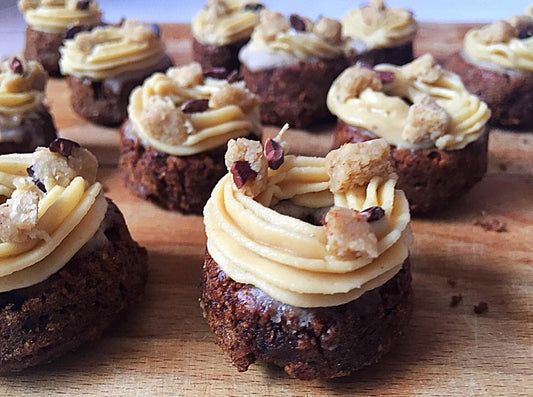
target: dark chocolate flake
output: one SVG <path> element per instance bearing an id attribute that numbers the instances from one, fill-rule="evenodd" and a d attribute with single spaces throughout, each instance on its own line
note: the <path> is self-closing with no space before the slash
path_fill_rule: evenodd
<path id="1" fill-rule="evenodd" d="M 22 63 L 17 57 L 13 57 L 10 64 L 10 68 L 13 73 L 18 74 L 23 74 L 24 71 Z"/>
<path id="2" fill-rule="evenodd" d="M 395 76 L 394 72 L 384 71 L 377 71 L 378 74 L 382 83 L 385 84 L 387 84 L 393 82 L 395 78 Z"/>
<path id="3" fill-rule="evenodd" d="M 521 39 L 525 39 L 529 38 L 533 36 L 533 25 L 529 26 L 525 27 L 527 28 L 521 30 L 518 35 L 518 38 Z"/>
<path id="4" fill-rule="evenodd" d="M 79 10 L 86 10 L 89 8 L 91 0 L 79 0 L 76 5 L 76 8 Z"/>
<path id="5" fill-rule="evenodd" d="M 73 148 L 78 148 L 81 146 L 76 142 L 62 138 L 57 138 L 49 144 L 49 148 L 51 152 L 56 152 L 66 157 L 71 156 Z"/>
<path id="6" fill-rule="evenodd" d="M 304 32 L 306 31 L 306 26 L 305 22 L 299 15 L 295 14 L 291 14 L 289 19 L 291 27 L 297 31 Z"/>
<path id="7" fill-rule="evenodd" d="M 455 307 L 463 300 L 462 295 L 458 294 L 460 295 L 453 295 L 451 298 L 451 300 L 449 306 L 451 307 Z"/>
<path id="8" fill-rule="evenodd" d="M 377 221 L 381 219 L 385 216 L 385 212 L 383 208 L 379 206 L 375 206 L 365 209 L 359 213 L 366 217 L 367 222 L 372 222 Z"/>
<path id="9" fill-rule="evenodd" d="M 243 79 L 242 76 L 238 70 L 234 70 L 228 74 L 227 79 L 228 83 L 234 83 Z"/>
<path id="10" fill-rule="evenodd" d="M 250 165 L 247 161 L 235 161 L 232 165 L 230 171 L 233 176 L 233 180 L 235 184 L 239 189 L 243 187 L 249 179 L 253 179 L 257 176 L 257 172 L 252 169 Z"/>
<path id="11" fill-rule="evenodd" d="M 212 67 L 214 68 L 204 71 L 204 77 L 208 77 L 222 80 L 227 78 L 229 73 L 229 72 L 226 68 L 222 67 Z"/>
<path id="12" fill-rule="evenodd" d="M 264 148 L 264 153 L 268 163 L 268 165 L 271 169 L 276 170 L 283 164 L 284 160 L 284 151 L 282 145 L 278 142 L 271 138 L 266 140 Z"/>
<path id="13" fill-rule="evenodd" d="M 208 105 L 209 101 L 208 99 L 197 99 L 193 100 L 190 100 L 186 102 L 184 102 L 181 106 L 181 111 L 188 114 L 193 113 L 198 113 L 206 111 L 209 107 Z"/>
<path id="14" fill-rule="evenodd" d="M 152 24 L 150 24 L 150 29 L 155 33 L 157 37 L 161 37 L 161 30 L 159 25 L 154 23 Z"/>
<path id="15" fill-rule="evenodd" d="M 249 3 L 244 6 L 244 8 L 245 10 L 252 11 L 256 12 L 262 10 L 264 7 L 264 5 L 260 3 Z"/>
<path id="16" fill-rule="evenodd" d="M 36 178 L 33 166 L 29 166 L 26 171 L 31 178 L 34 183 L 42 192 L 46 193 L 47 191 L 45 186 L 43 182 L 37 178 Z"/>

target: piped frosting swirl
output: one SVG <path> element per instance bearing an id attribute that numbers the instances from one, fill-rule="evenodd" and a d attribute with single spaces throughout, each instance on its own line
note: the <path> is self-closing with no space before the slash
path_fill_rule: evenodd
<path id="1" fill-rule="evenodd" d="M 18 58 L 14 57 L 3 61 L 0 65 L 0 128 L 11 128 L 19 125 L 24 117 L 43 105 L 44 93 L 48 77 L 46 72 L 39 63 L 32 61 L 27 62 Z"/>
<path id="2" fill-rule="evenodd" d="M 231 173 L 222 178 L 215 188 L 204 210 L 204 222 L 206 227 L 208 251 L 224 272 L 235 281 L 254 285 L 278 301 L 298 307 L 336 306 L 354 300 L 367 291 L 383 284 L 397 273 L 408 256 L 408 248 L 412 241 L 408 204 L 403 192 L 395 189 L 396 176 L 389 173 L 388 145 L 380 140 L 362 144 L 349 144 L 323 158 L 287 155 L 278 170 L 269 169 L 267 177 L 262 178 L 259 155 L 253 155 L 254 145 L 250 143 L 248 152 L 240 157 L 247 160 L 257 175 L 253 181 L 246 182 L 244 187 L 238 188 Z M 309 211 L 326 209 L 325 224 L 315 225 L 277 211 L 280 205 L 288 204 Z M 370 223 L 362 215 L 366 208 L 381 206 L 383 218 Z M 247 144 L 239 141 L 230 143 L 226 160 L 238 158 L 231 150 Z"/>
<path id="3" fill-rule="evenodd" d="M 146 80 L 142 86 L 138 87 L 132 92 L 128 109 L 129 117 L 135 132 L 146 144 L 164 153 L 180 156 L 188 156 L 209 150 L 225 144 L 230 139 L 245 136 L 254 133 L 259 136 L 262 129 L 260 124 L 257 98 L 246 88 L 243 81 L 230 82 L 221 78 L 204 77 L 201 67 L 197 62 L 185 66 L 170 68 L 166 74 L 157 73 Z"/>
<path id="4" fill-rule="evenodd" d="M 165 50 L 163 42 L 157 33 L 147 25 L 134 20 L 126 20 L 119 26 L 112 26 L 98 27 L 89 32 L 82 32 L 76 35 L 73 39 L 65 41 L 65 45 L 60 50 L 61 54 L 60 65 L 62 74 L 80 77 L 88 77 L 94 80 L 101 80 L 118 76 L 124 73 L 149 68 L 159 63 L 165 56 Z"/>
<path id="5" fill-rule="evenodd" d="M 464 54 L 468 61 L 484 67 L 525 71 L 529 72 L 533 71 L 533 15 L 527 13 L 526 9 L 526 14 L 519 16 L 513 16 L 506 21 L 497 21 L 478 29 L 472 29 L 464 36 Z"/>
<path id="6" fill-rule="evenodd" d="M 191 26 L 194 37 L 203 44 L 216 45 L 220 46 L 230 44 L 240 40 L 249 39 L 255 27 L 259 22 L 259 11 L 263 8 L 262 4 L 256 2 L 239 0 L 208 0 L 206 7 L 193 19 Z"/>
<path id="7" fill-rule="evenodd" d="M 427 54 L 403 66 L 385 64 L 377 65 L 374 70 L 358 65 L 345 70 L 333 83 L 328 93 L 327 102 L 329 110 L 345 123 L 371 132 L 399 148 L 420 149 L 433 147 L 449 150 L 461 149 L 481 136 L 491 113 L 486 104 L 467 91 L 459 76 L 440 67 L 431 55 Z"/>
<path id="8" fill-rule="evenodd" d="M 387 8 L 382 0 L 371 0 L 369 4 L 360 8 L 356 8 L 343 17 L 342 22 L 344 34 L 356 42 L 353 46 L 360 50 L 396 47 L 413 41 L 417 31 L 417 24 L 413 16 L 412 12 L 401 8 Z M 359 43 L 364 43 L 363 49 L 362 47 Z"/>
<path id="9" fill-rule="evenodd" d="M 71 26 L 81 24 L 97 25 L 101 20 L 101 12 L 96 1 L 90 0 L 19 0 L 18 4 L 19 8 L 24 14 L 25 19 L 27 23 L 32 29 L 48 33 L 61 33 Z"/>
<path id="10" fill-rule="evenodd" d="M 0 156 L 0 195 L 6 197 L 7 201 L 0 206 L 0 292 L 31 286 L 44 280 L 62 268 L 97 231 L 107 209 L 107 203 L 102 193 L 102 186 L 95 181 L 97 161 L 91 153 L 75 144 L 64 140 L 56 140 L 51 145 L 57 144 L 56 149 L 69 148 L 68 153 L 53 152 L 47 148 L 39 148 L 32 154 L 12 154 Z"/>

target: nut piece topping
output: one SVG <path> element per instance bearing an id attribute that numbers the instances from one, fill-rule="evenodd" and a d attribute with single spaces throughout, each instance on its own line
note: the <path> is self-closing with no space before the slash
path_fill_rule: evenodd
<path id="1" fill-rule="evenodd" d="M 180 108 L 183 113 L 187 114 L 194 113 L 198 113 L 206 111 L 209 107 L 208 102 L 209 104 L 209 99 L 193 99 L 195 100 L 190 100 L 183 103 Z"/>
<path id="2" fill-rule="evenodd" d="M 236 186 L 240 189 L 245 185 L 248 180 L 256 178 L 258 173 L 251 168 L 250 164 L 246 161 L 241 160 L 239 161 L 235 161 L 230 168 L 230 172 L 232 173 L 234 182 Z"/>
<path id="3" fill-rule="evenodd" d="M 167 97 L 152 96 L 147 99 L 147 103 L 143 108 L 140 117 L 140 124 L 144 127 L 146 131 L 150 131 L 152 136 L 158 140 L 167 144 L 174 145 L 180 144 L 187 139 L 188 135 L 194 132 L 192 125 L 182 110 L 176 108 L 171 98 Z"/>
<path id="4" fill-rule="evenodd" d="M 166 74 L 178 84 L 178 86 L 185 88 L 191 88 L 196 85 L 200 85 L 204 82 L 204 77 L 200 63 L 194 62 L 189 64 L 178 67 L 173 67 L 167 70 Z"/>
<path id="5" fill-rule="evenodd" d="M 255 29 L 258 35 L 266 41 L 270 41 L 274 39 L 278 33 L 289 30 L 290 26 L 289 21 L 280 13 L 272 11 L 267 9 L 263 9 L 260 14 L 260 23 Z"/>
<path id="6" fill-rule="evenodd" d="M 335 45 L 341 43 L 342 39 L 342 27 L 341 23 L 337 20 L 325 17 L 323 17 L 313 26 L 313 31 L 317 36 L 321 38 L 327 42 Z"/>
<path id="7" fill-rule="evenodd" d="M 407 79 L 412 81 L 419 80 L 428 83 L 432 83 L 436 81 L 441 77 L 442 73 L 442 69 L 431 54 L 425 54 L 408 64 L 402 67 L 402 73 Z"/>
<path id="8" fill-rule="evenodd" d="M 518 36 L 518 32 L 516 28 L 512 26 L 509 22 L 501 20 L 494 22 L 479 29 L 478 37 L 480 42 L 484 44 L 506 43 L 511 39 Z"/>
<path id="9" fill-rule="evenodd" d="M 362 258 L 376 258 L 378 255 L 377 242 L 377 238 L 370 225 L 367 221 L 367 217 L 362 215 L 358 211 L 340 207 L 333 207 L 326 215 L 324 220 L 326 229 L 327 239 L 326 251 L 337 258 L 343 260 L 354 260 Z"/>
<path id="10" fill-rule="evenodd" d="M 230 84 L 226 83 L 221 86 L 220 90 L 212 94 L 211 98 L 209 100 L 209 107 L 215 109 L 230 105 L 234 105 L 239 106 L 246 114 L 259 104 L 256 96 L 244 88 L 244 84 Z"/>
<path id="11" fill-rule="evenodd" d="M 421 98 L 415 98 L 415 102 L 409 109 L 405 125 L 400 136 L 405 140 L 414 144 L 435 142 L 440 137 L 446 134 L 449 128 L 451 122 L 451 118 L 447 111 L 438 105 L 434 99 L 429 96 L 425 95 Z"/>
<path id="12" fill-rule="evenodd" d="M 283 164 L 284 160 L 284 152 L 283 148 L 281 144 L 275 140 L 271 138 L 266 140 L 264 148 L 264 153 L 268 163 L 269 168 L 276 170 Z"/>
<path id="13" fill-rule="evenodd" d="M 383 87 L 380 76 L 376 71 L 367 68 L 359 63 L 343 71 L 334 84 L 339 95 L 339 100 L 344 101 L 350 98 L 358 97 L 365 89 L 369 88 L 375 91 L 380 91 Z"/>
<path id="14" fill-rule="evenodd" d="M 254 197 L 261 193 L 267 185 L 267 175 L 268 169 L 267 162 L 263 154 L 263 149 L 260 142 L 251 140 L 244 138 L 240 138 L 236 140 L 233 139 L 228 142 L 228 148 L 225 157 L 225 163 L 228 170 L 233 174 L 235 183 L 238 188 L 243 190 L 244 194 Z M 246 166 L 241 164 L 234 166 L 236 162 L 244 162 L 248 164 L 251 170 L 256 173 L 255 178 L 246 170 Z M 236 178 L 236 172 L 239 176 Z"/>
<path id="15" fill-rule="evenodd" d="M 388 177 L 392 171 L 392 169 L 389 159 L 390 151 L 390 147 L 384 139 L 376 139 L 360 143 L 351 143 L 343 145 L 341 148 L 331 151 L 326 157 L 326 170 L 330 178 L 330 190 L 335 193 L 348 191 L 358 186 L 365 186 L 374 176 Z"/>
<path id="16" fill-rule="evenodd" d="M 366 217 L 367 222 L 372 222 L 377 221 L 381 219 L 385 216 L 385 212 L 383 208 L 379 206 L 375 206 L 364 209 L 360 213 L 360 215 Z"/>

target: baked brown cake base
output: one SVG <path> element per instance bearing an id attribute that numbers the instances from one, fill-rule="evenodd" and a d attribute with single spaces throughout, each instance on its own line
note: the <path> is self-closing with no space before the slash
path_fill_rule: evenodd
<path id="1" fill-rule="evenodd" d="M 218 67 L 224 67 L 227 71 L 239 70 L 240 64 L 238 57 L 239 50 L 250 40 L 248 39 L 243 39 L 227 45 L 220 46 L 214 45 L 202 44 L 193 37 L 192 39 L 193 57 L 195 61 L 199 62 L 204 70 L 209 70 Z"/>
<path id="2" fill-rule="evenodd" d="M 411 277 L 409 260 L 405 261 L 401 270 L 395 276 L 382 286 L 367 292 L 356 300 L 339 306 L 319 308 L 298 308 L 278 302 L 253 286 L 236 282 L 224 273 L 206 251 L 202 281 L 202 294 L 201 303 L 205 317 L 216 336 L 217 344 L 228 354 L 239 371 L 244 371 L 258 359 L 284 368 L 289 375 L 304 380 L 345 376 L 363 367 L 374 363 L 389 350 L 403 332 L 409 320 L 412 309 Z"/>
<path id="3" fill-rule="evenodd" d="M 25 43 L 24 56 L 26 60 L 33 60 L 42 64 L 43 68 L 47 71 L 50 76 L 61 76 L 59 65 L 60 54 L 59 49 L 63 44 L 64 37 L 64 33 L 48 33 L 35 30 L 28 26 L 26 29 L 25 38 Z"/>
<path id="4" fill-rule="evenodd" d="M 227 172 L 224 160 L 226 145 L 204 152 L 190 156 L 176 156 L 162 153 L 151 147 L 143 145 L 136 135 L 131 124 L 127 121 L 121 129 L 121 153 L 119 161 L 119 166 L 126 184 L 135 195 L 152 202 L 164 208 L 171 210 L 177 210 L 187 214 L 201 214 L 214 186 Z M 258 139 L 252 134 L 249 139 Z"/>
<path id="5" fill-rule="evenodd" d="M 389 63 L 397 65 L 403 65 L 410 62 L 414 59 L 413 52 L 413 43 L 411 42 L 400 46 L 388 48 L 375 49 L 351 56 L 350 59 L 351 65 L 355 65 L 358 62 L 362 62 L 373 66 L 382 63 Z"/>
<path id="6" fill-rule="evenodd" d="M 476 141 L 459 150 L 448 151 L 435 148 L 419 150 L 401 149 L 391 146 L 391 162 L 399 177 L 398 188 L 404 191 L 409 202 L 412 214 L 424 214 L 438 210 L 448 205 L 453 200 L 463 195 L 482 179 L 487 169 L 488 143 L 488 133 L 487 128 L 483 135 Z M 372 133 L 349 125 L 338 119 L 335 134 L 334 149 L 345 143 L 352 142 L 361 142 L 378 138 Z"/>
<path id="7" fill-rule="evenodd" d="M 122 215 L 114 204 L 108 201 L 109 205 L 105 219 L 96 235 L 57 273 L 37 285 L 0 294 L 0 373 L 15 372 L 31 366 L 49 362 L 62 355 L 77 348 L 83 343 L 99 338 L 104 330 L 116 319 L 119 314 L 141 298 L 146 280 L 147 272 L 147 257 L 146 250 L 133 241 L 128 231 Z"/>
<path id="8" fill-rule="evenodd" d="M 102 81 L 94 81 L 89 78 L 81 77 L 69 76 L 67 80 L 71 91 L 71 104 L 74 111 L 83 117 L 94 123 L 112 127 L 120 125 L 127 117 L 127 108 L 129 101 L 129 95 L 134 88 L 142 84 L 145 79 L 154 73 L 159 72 L 165 72 L 173 63 L 169 57 L 165 56 L 159 63 L 150 68 L 126 73 L 113 78 L 106 79 Z"/>
<path id="9" fill-rule="evenodd" d="M 267 70 L 252 72 L 244 65 L 241 66 L 241 72 L 247 87 L 260 98 L 261 121 L 266 124 L 283 125 L 288 122 L 291 127 L 304 128 L 315 123 L 334 119 L 332 115 L 328 110 L 326 104 L 327 93 L 333 81 L 349 64 L 348 58 L 337 58 L 332 60 L 320 60 L 309 62 L 300 61 L 299 63 Z"/>
<path id="10" fill-rule="evenodd" d="M 458 74 L 469 91 L 478 96 L 488 105 L 492 112 L 491 123 L 506 127 L 514 127 L 525 128 L 533 126 L 533 72 L 514 72 L 506 73 L 482 68 L 467 62 L 459 52 L 450 57 L 446 63 L 445 68 Z"/>
<path id="11" fill-rule="evenodd" d="M 19 153 L 31 153 L 39 146 L 46 146 L 57 137 L 56 132 L 56 128 L 52 117 L 48 110 L 45 106 L 41 106 L 33 112 L 23 118 L 21 124 L 14 128 L 4 128 L 0 127 L 0 131 L 4 137 L 0 144 L 0 154 Z"/>

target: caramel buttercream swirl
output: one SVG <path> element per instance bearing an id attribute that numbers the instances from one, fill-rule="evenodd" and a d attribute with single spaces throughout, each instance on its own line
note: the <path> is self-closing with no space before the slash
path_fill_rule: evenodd
<path id="1" fill-rule="evenodd" d="M 339 21 L 329 18 L 321 18 L 315 23 L 306 18 L 296 16 L 292 16 L 291 20 L 279 13 L 265 9 L 260 12 L 260 22 L 252 34 L 250 42 L 240 51 L 239 58 L 250 70 L 254 71 L 292 64 L 302 61 L 308 61 L 320 59 L 331 59 L 345 56 L 348 51 L 348 42 L 342 35 L 342 27 Z M 299 22 L 290 24 L 297 18 Z"/>
<path id="2" fill-rule="evenodd" d="M 14 127 L 19 125 L 24 117 L 43 105 L 44 93 L 48 77 L 46 72 L 39 63 L 32 61 L 27 62 L 18 58 L 14 57 L 6 60 L 0 64 L 0 127 Z"/>
<path id="3" fill-rule="evenodd" d="M 491 113 L 486 104 L 467 91 L 458 75 L 441 68 L 431 55 L 427 54 L 410 63 L 403 66 L 385 64 L 377 65 L 374 70 L 366 69 L 358 65 L 345 70 L 333 83 L 328 93 L 327 104 L 330 111 L 347 124 L 372 132 L 398 148 L 420 149 L 434 147 L 447 150 L 456 150 L 461 149 L 481 136 Z M 381 83 L 380 77 L 387 79 Z"/>
<path id="4" fill-rule="evenodd" d="M 362 184 L 352 182 L 348 187 L 333 181 L 337 176 L 329 171 L 331 167 L 344 167 L 351 162 L 343 160 L 344 152 L 366 144 L 349 144 L 324 158 L 288 155 L 278 170 L 268 169 L 268 179 L 262 192 L 254 198 L 246 194 L 248 190 L 236 188 L 231 173 L 222 178 L 216 186 L 204 210 L 204 222 L 206 227 L 208 251 L 224 272 L 235 281 L 254 285 L 278 301 L 298 307 L 336 306 L 356 299 L 366 291 L 380 286 L 397 273 L 408 256 L 408 248 L 412 241 L 408 203 L 403 192 L 395 189 L 396 179 L 394 175 L 372 173 L 365 176 Z M 333 206 L 326 216 L 326 226 L 318 226 L 276 211 L 276 205 L 287 203 L 309 209 L 321 209 Z M 378 221 L 359 224 L 364 232 L 360 234 L 344 235 L 353 225 L 349 222 L 343 224 L 344 213 L 352 214 L 357 219 L 357 212 L 375 206 L 383 207 L 384 217 Z M 367 255 L 347 255 L 338 247 L 344 243 L 350 252 L 352 242 L 360 240 L 374 246 Z M 363 149 L 358 157 L 361 169 L 370 167 L 372 162 Z M 350 176 L 353 169 L 348 169 L 341 177 Z M 336 237 L 334 227 L 340 230 Z"/>
<path id="5" fill-rule="evenodd" d="M 358 42 L 364 43 L 366 49 L 388 48 L 402 45 L 413 41 L 417 31 L 417 24 L 411 12 L 405 9 L 399 8 L 387 8 L 382 0 L 371 1 L 369 5 L 358 8 L 351 11 L 343 17 L 342 21 L 343 31 L 345 35 Z"/>
<path id="6" fill-rule="evenodd" d="M 508 21 L 497 21 L 478 29 L 472 29 L 465 35 L 463 46 L 464 53 L 468 61 L 481 66 L 525 71 L 529 72 L 533 71 L 533 36 L 530 34 L 522 35 L 523 31 L 527 31 L 531 32 L 533 29 L 533 15 L 512 16 Z"/>
<path id="7" fill-rule="evenodd" d="M 262 7 L 261 3 L 239 0 L 209 0 L 206 6 L 193 20 L 191 26 L 194 37 L 203 44 L 223 46 L 241 40 L 249 39 L 255 27 L 259 22 L 259 11 Z"/>
<path id="8" fill-rule="evenodd" d="M 12 154 L 0 156 L 0 194 L 8 198 L 6 202 L 0 206 L 0 293 L 37 284 L 58 271 L 72 258 L 81 247 L 91 239 L 98 229 L 107 209 L 107 204 L 102 192 L 102 186 L 94 180 L 96 175 L 97 163 L 93 154 L 75 145 L 68 157 L 45 148 L 39 148 L 33 154 Z"/>
<path id="9" fill-rule="evenodd" d="M 92 0 L 81 1 L 77 0 L 19 0 L 18 4 L 19 8 L 24 14 L 25 19 L 27 23 L 32 29 L 49 33 L 61 33 L 71 26 L 81 24 L 97 25 L 101 20 L 101 12 L 96 1 Z"/>
<path id="10" fill-rule="evenodd" d="M 156 73 L 132 92 L 128 109 L 129 117 L 135 132 L 146 144 L 164 153 L 180 156 L 194 155 L 224 145 L 229 139 L 247 136 L 251 133 L 259 135 L 261 131 L 257 98 L 247 89 L 242 81 L 231 83 L 225 80 L 212 78 L 204 78 L 200 64 L 194 63 L 180 67 L 170 68 L 166 74 Z M 201 103 L 201 109 L 194 108 Z"/>
<path id="11" fill-rule="evenodd" d="M 101 80 L 114 77 L 124 73 L 148 68 L 157 64 L 165 55 L 164 45 L 158 34 L 147 25 L 134 20 L 127 20 L 120 26 L 112 26 L 98 27 L 89 32 L 83 32 L 76 35 L 73 39 L 65 41 L 65 45 L 60 50 L 61 54 L 60 67 L 63 74 L 79 77 L 88 77 L 94 80 Z"/>

